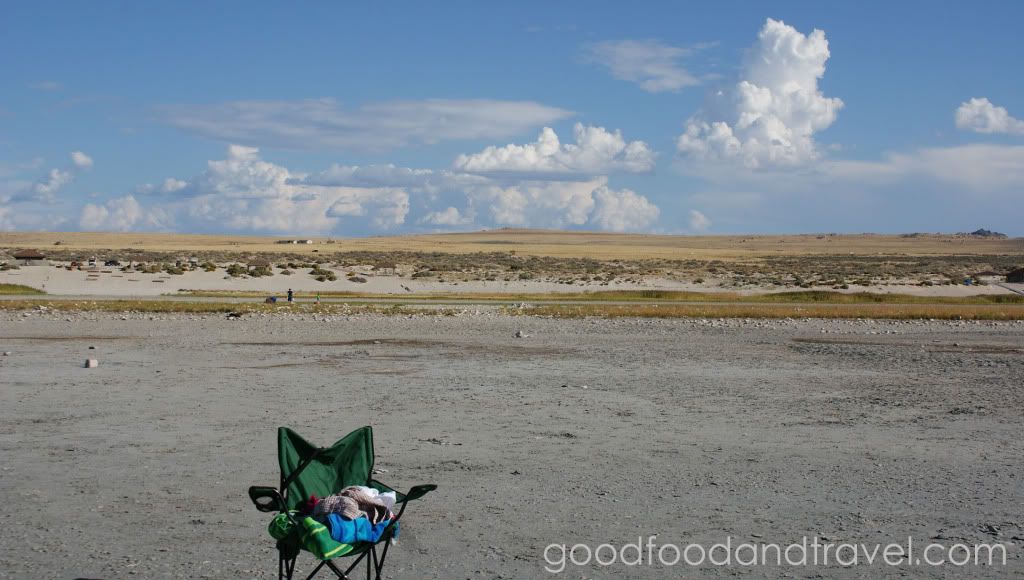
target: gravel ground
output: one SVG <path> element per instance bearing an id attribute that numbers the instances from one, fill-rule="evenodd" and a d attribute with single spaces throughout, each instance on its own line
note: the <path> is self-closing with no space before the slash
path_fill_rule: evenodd
<path id="1" fill-rule="evenodd" d="M 1024 577 L 1024 323 L 775 320 L 559 320 L 506 316 L 488 311 L 460 316 L 254 316 L 232 321 L 220 316 L 32 312 L 0 315 L 0 377 L 0 577 L 7 578 L 235 578 L 270 578 L 276 574 L 276 553 L 265 531 L 268 515 L 256 512 L 244 494 L 248 485 L 276 483 L 275 428 L 285 424 L 323 445 L 366 423 L 375 427 L 378 477 L 399 488 L 435 482 L 440 488 L 410 508 L 386 568 L 389 579 L 544 578 L 548 544 L 626 544 L 656 533 L 658 544 L 770 542 L 786 544 L 814 535 L 838 542 L 1004 542 L 1009 556 L 1006 567 L 849 566 L 811 567 L 701 567 L 705 576 L 856 578 Z M 695 573 L 682 565 L 670 569 L 655 565 L 567 566 L 561 578 L 682 578 Z M 98 369 L 81 368 L 86 357 L 99 359 Z M 310 570 L 308 555 L 298 572 Z"/>

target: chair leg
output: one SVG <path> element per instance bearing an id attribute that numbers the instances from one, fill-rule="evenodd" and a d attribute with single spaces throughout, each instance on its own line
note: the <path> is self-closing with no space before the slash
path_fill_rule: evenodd
<path id="1" fill-rule="evenodd" d="M 373 554 L 376 571 L 375 580 L 381 580 L 382 569 L 387 555 L 391 540 L 386 541 L 379 560 L 377 559 L 376 546 L 373 547 Z"/>
<path id="2" fill-rule="evenodd" d="M 286 558 L 283 552 L 279 550 L 279 580 L 292 580 L 297 557 Z"/>
<path id="3" fill-rule="evenodd" d="M 340 578 L 349 579 L 348 574 L 354 570 L 361 563 L 363 559 L 367 557 L 368 552 L 363 552 L 360 556 L 353 561 L 343 572 L 336 567 L 331 561 L 325 561 L 330 568 L 335 571 L 336 575 Z"/>
<path id="4" fill-rule="evenodd" d="M 337 577 L 343 580 L 349 580 L 349 577 L 346 572 L 351 571 L 351 566 L 348 571 L 343 572 L 331 561 L 322 561 L 321 566 L 325 564 L 335 573 Z"/>

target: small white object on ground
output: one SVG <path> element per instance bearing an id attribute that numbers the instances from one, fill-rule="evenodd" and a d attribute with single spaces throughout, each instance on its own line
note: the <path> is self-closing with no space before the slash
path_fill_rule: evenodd
<path id="1" fill-rule="evenodd" d="M 87 368 L 94 368 L 98 367 L 98 360 L 96 359 L 86 359 L 84 367 Z"/>

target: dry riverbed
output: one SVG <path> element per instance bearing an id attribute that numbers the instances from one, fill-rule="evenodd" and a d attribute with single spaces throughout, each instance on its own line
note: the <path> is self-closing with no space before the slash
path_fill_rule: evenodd
<path id="1" fill-rule="evenodd" d="M 255 511 L 244 493 L 248 485 L 276 483 L 275 428 L 285 424 L 323 445 L 364 424 L 374 425 L 379 478 L 398 487 L 435 482 L 440 488 L 410 508 L 386 568 L 388 578 L 544 578 L 544 548 L 551 543 L 623 544 L 656 533 L 660 543 L 797 542 L 805 535 L 854 542 L 942 541 L 949 543 L 1004 542 L 1008 551 L 1007 567 L 703 568 L 708 576 L 870 578 L 899 574 L 914 578 L 1018 578 L 1024 568 L 1024 322 L 804 320 L 583 319 L 563 320 L 509 316 L 488 310 L 463 316 L 251 314 L 232 321 L 219 314 L 139 314 L 0 311 L 0 574 L 0 578 L 233 578 L 274 578 L 277 562 L 265 515 Z M 651 578 L 691 576 L 686 568 L 568 566 L 559 578 Z M 97 369 L 81 368 L 87 357 L 99 360 Z"/>

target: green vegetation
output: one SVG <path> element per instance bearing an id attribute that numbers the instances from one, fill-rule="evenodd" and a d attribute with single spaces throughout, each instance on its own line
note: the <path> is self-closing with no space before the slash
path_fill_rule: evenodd
<path id="1" fill-rule="evenodd" d="M 902 294 L 846 293 L 831 291 L 798 291 L 751 295 L 744 295 L 728 292 L 698 292 L 655 290 L 607 291 L 550 293 L 516 293 L 512 294 L 492 293 L 430 293 L 406 295 L 406 299 L 429 301 L 438 300 L 469 302 L 609 302 L 711 303 L 830 304 L 923 304 L 978 305 L 994 304 L 1024 305 L 1024 295 L 1006 294 L 979 295 L 959 297 L 939 296 L 918 296 Z M 247 291 L 204 291 L 192 290 L 181 294 L 198 297 L 234 297 L 239 298 L 264 296 L 265 292 Z M 319 293 L 323 297 L 358 299 L 372 299 L 387 298 L 387 295 L 347 291 L 324 291 Z"/>
<path id="2" fill-rule="evenodd" d="M 159 300 L 111 300 L 89 301 L 26 299 L 22 300 L 0 300 L 0 310 L 7 311 L 27 310 L 42 306 L 50 310 L 59 311 L 167 313 L 227 313 L 232 312 L 247 313 L 302 312 L 327 314 L 334 313 L 362 313 L 366 312 L 392 314 L 408 314 L 417 310 L 409 310 L 399 305 L 364 305 L 350 306 L 334 303 L 291 303 L 281 302 L 270 304 L 262 302 L 242 303 L 190 302 Z"/>
<path id="3" fill-rule="evenodd" d="M 36 295 L 47 294 L 43 291 L 29 286 L 18 284 L 0 283 L 0 295 Z"/>
<path id="4" fill-rule="evenodd" d="M 621 305 L 597 304 L 575 305 L 544 305 L 529 309 L 505 309 L 508 314 L 570 318 L 596 317 L 607 318 L 627 317 L 656 318 L 763 318 L 918 319 L 957 320 L 1024 320 L 1024 306 L 1013 305 L 889 304 L 735 304 L 722 303 L 718 304 L 672 304 L 668 305 L 648 304 Z"/>
<path id="5" fill-rule="evenodd" d="M 760 303 L 675 303 L 670 304 L 614 304 L 542 305 L 531 308 L 505 308 L 507 314 L 567 318 L 596 317 L 610 318 L 623 317 L 658 318 L 833 318 L 975 320 L 1024 320 L 1024 304 L 920 304 L 866 303 L 838 304 L 816 303 Z M 132 312 L 149 313 L 273 313 L 277 312 L 410 314 L 416 312 L 447 315 L 455 311 L 446 308 L 418 309 L 399 304 L 368 304 L 350 305 L 329 302 L 267 303 L 192 302 L 161 300 L 125 300 L 91 301 L 35 299 L 0 300 L 0 310 L 25 310 L 42 306 L 57 311 Z M 1 285 L 0 292 L 7 288 L 16 285 Z"/>
<path id="6" fill-rule="evenodd" d="M 261 265 L 252 268 L 248 271 L 248 275 L 254 277 L 258 277 L 273 276 L 274 274 L 271 267 L 267 265 Z"/>

